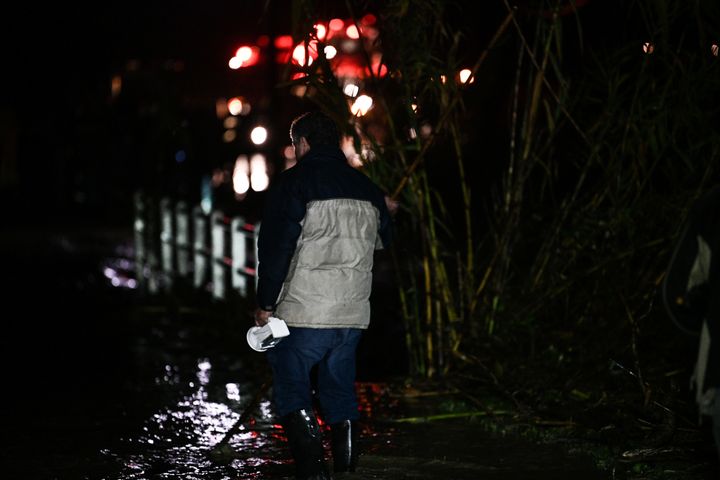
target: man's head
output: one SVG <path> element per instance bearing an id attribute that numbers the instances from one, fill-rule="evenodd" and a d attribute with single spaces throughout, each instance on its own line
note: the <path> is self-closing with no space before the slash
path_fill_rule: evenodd
<path id="1" fill-rule="evenodd" d="M 296 152 L 296 158 L 300 158 L 306 154 L 312 147 L 324 145 L 338 147 L 340 138 L 338 129 L 336 123 L 329 117 L 323 113 L 318 111 L 304 113 L 291 122 L 290 133 L 290 137 Z"/>

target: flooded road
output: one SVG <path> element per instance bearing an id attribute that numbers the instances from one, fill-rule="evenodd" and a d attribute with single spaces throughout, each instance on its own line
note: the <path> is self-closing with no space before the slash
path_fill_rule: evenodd
<path id="1" fill-rule="evenodd" d="M 143 295 L 136 289 L 114 287 L 103 272 L 113 253 L 95 236 L 74 235 L 44 242 L 20 255 L 4 255 L 5 279 L 13 285 L 6 297 L 17 314 L 3 314 L 7 332 L 2 338 L 3 364 L 2 449 L 3 479 L 291 479 L 293 470 L 267 391 L 237 434 L 228 441 L 229 448 L 214 448 L 239 418 L 269 374 L 263 354 L 251 351 L 244 339 L 250 320 L 237 317 L 230 308 L 188 291 L 181 296 Z M 514 479 L 609 478 L 596 469 L 589 458 L 569 455 L 556 448 L 490 435 L 471 417 L 411 423 L 401 420 L 431 414 L 435 404 L 422 396 L 405 394 L 393 369 L 383 372 L 374 366 L 360 365 L 358 388 L 364 417 L 359 471 L 341 478 L 388 479 Z M 373 344 L 365 344 L 359 359 L 373 357 Z"/>

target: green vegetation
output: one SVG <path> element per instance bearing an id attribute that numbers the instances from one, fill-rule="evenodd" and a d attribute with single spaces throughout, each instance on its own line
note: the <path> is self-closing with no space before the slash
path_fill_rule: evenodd
<path id="1" fill-rule="evenodd" d="M 606 451 L 643 445 L 690 441 L 700 435 L 686 385 L 694 357 L 695 339 L 683 336 L 670 324 L 657 295 L 670 254 L 690 203 L 720 178 L 720 61 L 710 48 L 720 40 L 720 4 L 709 1 L 638 0 L 618 3 L 547 0 L 523 2 L 518 9 L 501 0 L 485 7 L 495 27 L 480 36 L 470 18 L 463 18 L 463 2 L 390 0 L 377 10 L 386 76 L 366 78 L 364 88 L 374 99 L 374 108 L 364 117 L 354 117 L 328 62 L 320 59 L 299 82 L 309 85 L 307 98 L 342 121 L 364 158 L 364 169 L 402 204 L 396 219 L 400 241 L 392 248 L 399 285 L 398 294 L 413 374 L 428 378 L 473 377 L 479 387 L 491 387 L 527 418 L 540 416 L 602 439 L 597 445 L 599 463 L 608 464 Z M 640 478 L 660 478 L 645 461 L 636 461 L 630 470 Z M 453 79 L 461 68 L 470 68 L 474 83 L 459 83 Z M 367 4 L 347 1 L 349 13 L 359 19 Z M 298 24 L 297 39 L 311 39 L 311 25 Z M 297 1 L 295 13 L 306 11 L 312 2 Z M 597 25 L 598 17 L 613 25 Z"/>

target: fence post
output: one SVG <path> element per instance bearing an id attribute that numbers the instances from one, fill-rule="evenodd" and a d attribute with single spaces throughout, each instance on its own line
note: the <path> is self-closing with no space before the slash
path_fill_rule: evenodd
<path id="1" fill-rule="evenodd" d="M 252 267 L 248 265 L 250 261 L 254 261 L 256 257 L 250 249 L 255 246 L 254 235 L 255 227 L 251 224 L 247 223 L 243 217 L 235 217 L 232 222 L 231 227 L 232 259 L 232 287 L 238 291 L 242 296 L 248 296 L 248 276 L 254 277 L 256 273 L 256 269 L 254 265 Z"/>
<path id="2" fill-rule="evenodd" d="M 147 291 L 152 294 L 158 293 L 160 286 L 160 251 L 158 229 L 159 231 L 158 207 L 155 196 L 145 194 L 144 198 L 145 228 L 146 262 L 143 271 L 147 279 Z"/>
<path id="3" fill-rule="evenodd" d="M 189 217 L 187 202 L 182 201 L 178 201 L 175 206 L 175 225 L 176 229 L 175 242 L 175 246 L 178 275 L 183 278 L 187 277 L 190 271 L 190 251 L 191 247 L 190 240 Z"/>
<path id="4" fill-rule="evenodd" d="M 147 260 L 146 244 L 145 246 L 146 239 L 145 200 L 143 195 L 139 190 L 133 194 L 134 216 L 134 221 L 133 225 L 134 233 L 134 256 L 136 277 L 138 288 L 142 290 L 146 287 L 145 276 L 145 268 Z"/>
<path id="5" fill-rule="evenodd" d="M 193 242 L 194 258 L 193 263 L 194 267 L 193 284 L 194 288 L 201 288 L 207 285 L 208 279 L 209 264 L 208 219 L 201 206 L 199 205 L 193 208 L 194 237 Z"/>
<path id="6" fill-rule="evenodd" d="M 192 272 L 192 284 L 194 288 L 211 292 L 213 298 L 223 300 L 228 297 L 228 287 L 236 290 L 239 295 L 246 297 L 252 293 L 249 277 L 255 277 L 255 291 L 257 287 L 257 245 L 260 223 L 250 224 L 241 216 L 228 218 L 223 211 L 215 210 L 208 215 L 201 205 L 194 206 L 190 214 L 187 202 L 183 201 L 172 202 L 170 198 L 164 196 L 156 206 L 147 194 L 139 191 L 134 194 L 134 216 L 135 267 L 138 287 L 155 294 L 161 286 L 167 289 L 173 288 L 176 277 L 187 278 Z"/>
<path id="7" fill-rule="evenodd" d="M 226 255 L 227 244 L 226 237 L 228 233 L 228 227 L 224 212 L 216 210 L 211 215 L 212 259 L 211 265 L 212 277 L 212 294 L 215 299 L 224 299 L 226 295 L 227 278 L 228 271 L 233 261 Z"/>
<path id="8" fill-rule="evenodd" d="M 173 212 L 171 199 L 167 197 L 163 197 L 160 201 L 160 238 L 161 260 L 161 269 L 163 274 L 164 286 L 167 290 L 172 287 L 174 274 L 174 243 Z"/>

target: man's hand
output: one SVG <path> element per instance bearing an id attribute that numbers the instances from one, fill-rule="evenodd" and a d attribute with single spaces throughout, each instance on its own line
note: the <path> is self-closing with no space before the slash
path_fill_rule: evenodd
<path id="1" fill-rule="evenodd" d="M 389 212 L 393 216 L 397 211 L 399 207 L 399 202 L 391 198 L 390 196 L 386 195 L 385 198 L 385 202 Z"/>
<path id="2" fill-rule="evenodd" d="M 256 325 L 261 327 L 267 324 L 269 318 L 273 312 L 265 310 L 259 308 L 255 310 L 254 318 Z"/>

